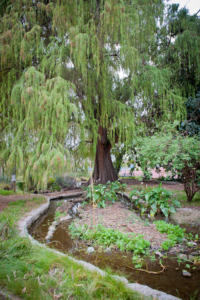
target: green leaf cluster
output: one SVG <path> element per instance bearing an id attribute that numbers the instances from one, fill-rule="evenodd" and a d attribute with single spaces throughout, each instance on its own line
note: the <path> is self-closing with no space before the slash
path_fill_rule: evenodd
<path id="1" fill-rule="evenodd" d="M 143 235 L 139 234 L 137 235 L 133 233 L 126 234 L 121 232 L 117 230 L 107 228 L 99 224 L 92 229 L 89 229 L 87 225 L 76 227 L 74 223 L 70 224 L 69 229 L 72 235 L 72 237 L 77 238 L 77 237 L 84 240 L 94 241 L 96 244 L 107 246 L 116 245 L 120 251 L 133 251 L 135 255 L 136 254 L 141 253 L 145 253 L 145 249 L 149 247 L 150 246 L 150 242 L 144 239 L 143 240 Z"/>
<path id="2" fill-rule="evenodd" d="M 160 213 L 161 212 L 166 216 L 164 217 L 168 217 L 170 213 L 174 213 L 176 212 L 176 208 L 174 207 L 180 207 L 180 202 L 177 200 L 172 200 L 170 204 L 169 201 L 171 196 L 172 198 L 173 193 L 163 188 L 162 187 L 162 183 L 160 183 L 159 186 L 152 189 L 150 187 L 148 192 L 141 190 L 143 191 L 139 191 L 136 189 L 132 190 L 129 196 L 132 201 L 132 196 L 134 196 L 138 198 L 134 200 L 135 205 L 140 208 L 142 215 L 148 208 L 150 211 L 150 215 L 153 216 Z"/>
<path id="3" fill-rule="evenodd" d="M 94 189 L 92 190 L 93 189 L 89 186 L 86 188 L 87 194 L 86 198 L 88 198 L 92 200 L 94 199 L 94 202 L 97 204 L 98 208 L 105 208 L 106 206 L 106 201 L 110 201 L 113 203 L 117 200 L 117 196 L 116 192 L 117 192 L 120 190 L 124 190 L 126 186 L 126 184 L 122 184 L 118 181 L 116 181 L 111 183 L 109 182 L 104 185 L 102 184 L 94 185 Z"/>

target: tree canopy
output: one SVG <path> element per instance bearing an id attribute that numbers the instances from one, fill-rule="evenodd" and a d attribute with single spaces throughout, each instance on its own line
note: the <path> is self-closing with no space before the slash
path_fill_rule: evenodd
<path id="1" fill-rule="evenodd" d="M 17 171 L 22 173 L 27 183 L 31 175 L 39 187 L 45 187 L 49 175 L 69 165 L 72 155 L 76 153 L 86 156 L 95 157 L 94 179 L 103 182 L 116 180 L 117 176 L 114 170 L 110 157 L 110 149 L 115 142 L 126 142 L 131 139 L 135 131 L 145 129 L 145 118 L 153 119 L 153 121 L 179 119 L 184 118 L 185 112 L 183 94 L 179 85 L 172 85 L 172 73 L 171 64 L 161 63 L 162 51 L 158 43 L 162 38 L 159 33 L 164 17 L 164 0 L 140 1 L 110 0 L 106 1 L 98 0 L 79 1 L 65 0 L 44 1 L 22 0 L 4 1 L 5 6 L 0 25 L 0 56 L 1 60 L 0 95 L 1 99 L 0 108 L 0 123 L 1 141 L 0 150 L 2 163 L 9 171 L 16 165 Z M 178 61 L 181 66 L 181 60 L 178 56 Z M 119 75 L 123 73 L 123 80 Z"/>

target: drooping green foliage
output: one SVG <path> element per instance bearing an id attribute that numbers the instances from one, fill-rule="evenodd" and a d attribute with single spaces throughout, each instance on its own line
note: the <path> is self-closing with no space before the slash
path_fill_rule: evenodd
<path id="1" fill-rule="evenodd" d="M 170 6 L 169 5 L 165 24 L 163 24 L 158 32 L 156 46 L 158 41 L 160 48 L 156 47 L 156 54 L 158 58 L 157 63 L 165 67 L 169 66 L 173 70 L 172 75 L 172 88 L 178 87 L 182 95 L 186 97 L 195 97 L 196 93 L 200 90 L 200 80 L 199 76 L 200 70 L 200 55 L 199 51 L 200 45 L 200 20 L 197 14 L 191 16 L 186 8 L 179 9 L 179 4 L 174 4 Z"/>
<path id="2" fill-rule="evenodd" d="M 114 144 L 117 135 L 117 141 L 128 141 L 136 127 L 144 128 L 141 116 L 148 114 L 160 119 L 168 120 L 172 117 L 180 119 L 184 113 L 182 98 L 177 88 L 170 89 L 171 68 L 158 68 L 151 53 L 151 48 L 155 43 L 155 36 L 158 22 L 162 25 L 164 5 L 162 0 L 154 0 L 149 3 L 145 0 L 132 2 L 119 0 L 97 1 L 90 0 L 86 1 L 56 0 L 43 2 L 28 0 L 11 0 L 11 4 L 5 0 L 6 5 L 0 24 L 0 57 L 1 61 L 0 84 L 0 128 L 1 140 L 0 151 L 2 164 L 9 170 L 16 166 L 17 172 L 23 174 L 27 184 L 30 178 L 38 183 L 38 187 L 45 187 L 49 176 L 56 171 L 66 167 L 66 160 L 70 161 L 72 154 L 86 156 L 95 154 L 97 141 L 99 137 L 98 128 L 103 127 L 106 131 L 107 138 Z M 125 80 L 120 80 L 119 71 L 124 72 Z M 86 140 L 91 142 L 91 147 L 86 144 Z M 154 112 L 159 109 L 159 113 Z"/>

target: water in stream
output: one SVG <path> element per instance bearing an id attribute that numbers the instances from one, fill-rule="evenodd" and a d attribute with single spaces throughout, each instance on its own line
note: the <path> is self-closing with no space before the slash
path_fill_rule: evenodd
<path id="1" fill-rule="evenodd" d="M 151 274 L 133 269 L 132 258 L 133 254 L 131 252 L 113 251 L 109 254 L 107 254 L 93 245 L 96 251 L 94 254 L 87 254 L 86 250 L 89 245 L 79 240 L 72 240 L 68 230 L 69 222 L 58 225 L 54 233 L 53 237 L 48 245 L 50 247 L 58 249 L 64 253 L 68 253 L 79 259 L 89 262 L 103 269 L 109 267 L 116 271 L 120 272 L 121 275 L 125 275 L 129 281 L 147 285 L 152 288 L 160 290 L 178 297 L 184 300 L 196 299 L 200 299 L 200 266 L 192 270 L 192 263 L 189 272 L 193 275 L 190 277 L 183 277 L 182 270 L 186 268 L 184 263 L 179 265 L 175 255 L 169 254 L 167 258 L 162 259 L 162 264 L 166 267 L 165 271 L 157 275 Z M 29 231 L 29 232 L 34 238 L 42 243 L 45 243 L 45 239 L 49 227 L 52 223 L 54 221 L 55 213 L 58 203 L 62 203 L 71 200 L 73 200 L 68 198 L 64 199 L 59 199 L 51 201 L 49 210 L 39 219 L 33 224 Z M 146 268 L 150 271 L 162 271 L 158 260 L 151 261 L 148 257 L 146 260 Z M 75 204 L 75 206 L 71 209 L 70 213 L 72 217 L 77 217 L 77 208 L 79 204 Z M 195 233 L 200 230 L 196 228 L 185 228 L 189 232 Z M 197 291 L 196 297 L 192 298 L 194 295 Z"/>

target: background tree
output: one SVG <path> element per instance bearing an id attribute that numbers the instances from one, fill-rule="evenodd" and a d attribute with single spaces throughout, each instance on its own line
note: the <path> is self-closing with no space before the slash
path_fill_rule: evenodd
<path id="1" fill-rule="evenodd" d="M 111 147 L 115 142 L 128 141 L 132 136 L 136 127 L 142 130 L 145 126 L 142 120 L 145 110 L 148 115 L 154 114 L 154 119 L 168 120 L 173 117 L 179 119 L 183 112 L 182 99 L 175 88 L 170 91 L 170 80 L 171 72 L 169 68 L 160 68 L 156 66 L 150 52 L 151 46 L 155 44 L 155 35 L 157 31 L 157 22 L 162 23 L 164 5 L 162 0 L 154 0 L 149 3 L 145 0 L 132 2 L 119 0 L 97 1 L 50 1 L 14 0 L 8 5 L 6 11 L 1 19 L 0 30 L 0 48 L 1 66 L 3 70 L 9 70 L 2 76 L 1 89 L 1 115 L 7 114 L 8 120 L 1 137 L 5 142 L 1 146 L 1 157 L 7 161 L 7 167 L 11 168 L 14 163 L 28 181 L 30 174 L 39 186 L 46 186 L 48 175 L 65 166 L 70 157 L 69 142 L 75 144 L 78 140 L 78 146 L 84 156 L 88 151 L 88 145 L 85 141 L 90 141 L 90 156 L 95 156 L 93 178 L 102 182 L 115 181 L 117 177 L 110 156 Z M 118 73 L 122 69 L 130 86 L 129 93 L 130 97 L 120 96 L 119 90 L 123 90 Z M 159 114 L 155 115 L 154 106 L 159 107 Z"/>
<path id="2" fill-rule="evenodd" d="M 155 54 L 157 57 L 156 66 L 170 67 L 172 69 L 171 88 L 176 86 L 184 97 L 195 97 L 196 93 L 200 90 L 200 77 L 199 79 L 200 63 L 199 61 L 200 57 L 199 49 L 200 45 L 200 20 L 197 14 L 189 15 L 189 11 L 185 8 L 179 9 L 179 3 L 168 6 L 167 16 L 164 23 L 157 32 L 155 43 Z M 157 47 L 158 43 L 160 47 Z"/>
<path id="3" fill-rule="evenodd" d="M 170 89 L 179 91 L 179 95 L 185 98 L 184 103 L 188 117 L 182 115 L 180 125 L 176 128 L 184 134 L 190 136 L 199 135 L 200 126 L 200 104 L 199 100 L 200 80 L 199 74 L 200 66 L 200 54 L 199 50 L 200 44 L 200 20 L 196 14 L 191 16 L 186 8 L 179 9 L 179 4 L 173 4 L 168 6 L 166 17 L 162 25 L 157 28 L 157 34 L 155 37 L 155 43 L 151 44 L 150 52 L 155 65 L 159 68 L 170 68 L 172 72 L 171 75 Z M 157 107 L 154 103 L 154 111 L 143 116 L 143 121 L 147 123 L 148 130 L 145 135 L 152 136 L 158 129 L 157 125 L 154 119 L 154 115 L 162 113 L 158 103 Z M 129 159 L 132 160 L 136 154 L 135 141 L 132 141 L 129 147 Z M 137 163 L 140 164 L 140 158 Z"/>

